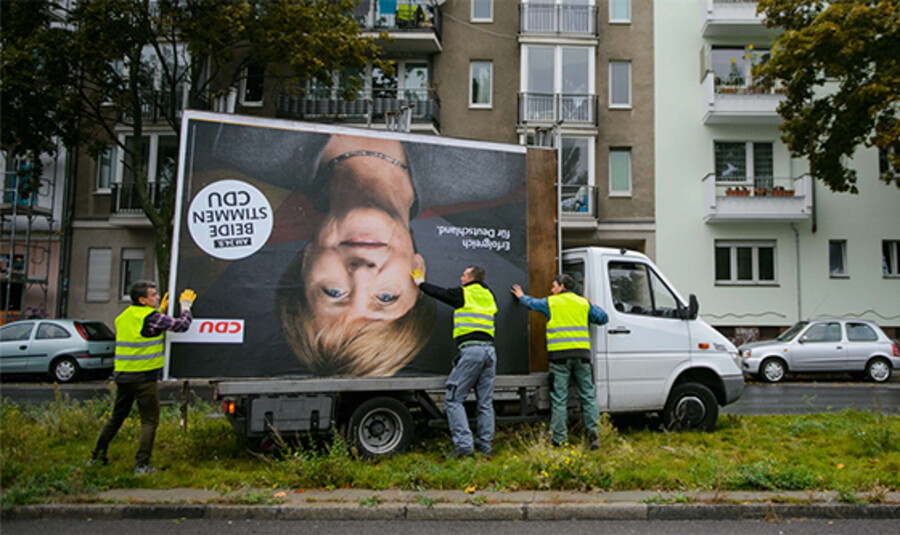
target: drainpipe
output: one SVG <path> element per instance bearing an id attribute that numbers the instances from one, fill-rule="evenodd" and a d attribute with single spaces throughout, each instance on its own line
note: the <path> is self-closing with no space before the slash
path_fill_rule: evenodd
<path id="1" fill-rule="evenodd" d="M 798 316 L 797 321 L 801 321 L 803 319 L 801 297 L 801 269 L 800 246 L 800 241 L 799 232 L 795 223 L 791 223 L 790 226 L 794 233 L 795 237 L 796 270 L 797 282 L 796 280 L 797 294 L 797 312 Z"/>

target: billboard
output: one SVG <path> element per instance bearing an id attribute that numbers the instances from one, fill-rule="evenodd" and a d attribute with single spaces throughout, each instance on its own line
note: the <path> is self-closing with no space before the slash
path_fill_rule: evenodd
<path id="1" fill-rule="evenodd" d="M 190 288 L 198 293 L 191 330 L 182 334 L 170 333 L 166 375 L 173 378 L 219 377 L 416 376 L 448 373 L 456 351 L 452 338 L 452 308 L 418 291 L 409 272 L 422 268 L 428 282 L 445 287 L 459 287 L 461 274 L 468 265 L 482 266 L 497 300 L 496 335 L 499 373 L 528 373 L 528 315 L 507 290 L 513 283 L 527 283 L 525 147 L 190 111 L 183 120 L 170 293 Z"/>

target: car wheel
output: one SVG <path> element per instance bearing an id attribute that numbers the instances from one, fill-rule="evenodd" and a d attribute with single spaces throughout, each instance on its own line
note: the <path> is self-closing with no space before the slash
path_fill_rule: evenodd
<path id="1" fill-rule="evenodd" d="M 357 449 L 360 455 L 367 458 L 382 456 L 388 456 L 405 451 L 411 442 L 413 431 L 413 422 L 411 414 L 406 406 L 395 398 L 389 397 L 377 397 L 365 401 L 354 410 L 350 422 L 351 442 Z"/>
<path id="2" fill-rule="evenodd" d="M 60 383 L 66 383 L 74 381 L 79 375 L 80 369 L 75 360 L 70 357 L 63 357 L 53 362 L 51 369 L 51 375 L 54 380 Z"/>
<path id="3" fill-rule="evenodd" d="M 710 431 L 714 428 L 718 415 L 718 406 L 715 397 L 708 387 L 698 383 L 688 383 L 677 386 L 673 389 L 663 411 L 663 423 L 666 428 L 672 430 L 697 430 Z"/>
<path id="4" fill-rule="evenodd" d="M 774 383 L 782 381 L 786 373 L 785 363 L 781 359 L 775 358 L 769 358 L 764 360 L 760 366 L 761 373 L 759 375 L 762 380 L 767 382 Z"/>
<path id="5" fill-rule="evenodd" d="M 866 377 L 871 381 L 879 383 L 886 382 L 891 377 L 892 371 L 889 362 L 881 358 L 876 358 L 868 361 L 866 368 Z"/>

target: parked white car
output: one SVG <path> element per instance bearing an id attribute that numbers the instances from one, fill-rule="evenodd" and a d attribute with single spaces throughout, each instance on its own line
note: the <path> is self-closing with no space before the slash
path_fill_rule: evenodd
<path id="1" fill-rule="evenodd" d="M 767 382 L 780 382 L 788 373 L 833 372 L 848 372 L 875 382 L 884 382 L 891 378 L 893 370 L 900 369 L 900 357 L 897 344 L 888 338 L 876 324 L 865 320 L 843 318 L 839 319 L 822 319 L 798 322 L 774 340 L 751 343 L 740 346 L 743 371 Z"/>

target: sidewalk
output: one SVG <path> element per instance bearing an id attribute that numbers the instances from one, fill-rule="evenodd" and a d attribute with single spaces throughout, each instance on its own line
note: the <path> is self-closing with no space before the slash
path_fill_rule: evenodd
<path id="1" fill-rule="evenodd" d="M 421 491 L 341 489 L 335 490 L 245 489 L 224 495 L 210 490 L 176 488 L 172 489 L 122 489 L 106 491 L 64 503 L 19 506 L 3 512 L 3 519 L 69 518 L 74 519 L 157 519 L 362 520 L 576 520 L 717 520 L 817 518 L 900 519 L 900 492 L 886 492 L 879 495 L 859 494 L 857 503 L 840 502 L 838 492 L 708 492 L 684 493 L 641 491 L 615 492 L 537 491 L 502 492 L 481 490 L 468 494 L 461 490 Z"/>

